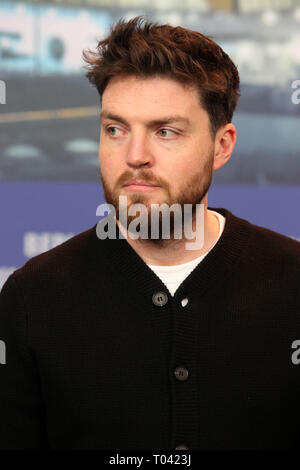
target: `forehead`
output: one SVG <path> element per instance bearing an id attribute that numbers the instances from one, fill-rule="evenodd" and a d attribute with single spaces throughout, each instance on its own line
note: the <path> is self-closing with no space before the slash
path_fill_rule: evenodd
<path id="1" fill-rule="evenodd" d="M 125 112 L 129 116 L 131 112 L 149 115 L 158 114 L 174 114 L 191 117 L 195 114 L 205 112 L 200 103 L 200 99 L 198 90 L 195 85 L 185 85 L 172 78 L 157 76 L 144 78 L 133 76 L 119 76 L 111 78 L 103 93 L 101 102 L 102 108 L 107 111 L 116 113 Z"/>

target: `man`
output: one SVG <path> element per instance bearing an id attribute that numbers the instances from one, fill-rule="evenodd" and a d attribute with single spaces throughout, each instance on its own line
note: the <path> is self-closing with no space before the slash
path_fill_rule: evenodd
<path id="1" fill-rule="evenodd" d="M 102 180 L 106 200 L 114 210 L 116 237 L 101 237 L 108 218 L 53 249 L 33 258 L 9 277 L 0 294 L 0 338 L 6 346 L 6 361 L 1 366 L 0 407 L 0 448 L 101 449 L 153 449 L 158 450 L 299 448 L 300 370 L 298 355 L 300 340 L 300 314 L 299 283 L 300 250 L 298 242 L 238 217 L 225 208 L 207 208 L 207 195 L 214 171 L 219 169 L 230 159 L 236 139 L 236 130 L 231 121 L 239 93 L 239 79 L 236 67 L 218 45 L 198 32 L 145 22 L 139 16 L 127 22 L 120 21 L 94 52 L 83 53 L 89 69 L 87 76 L 101 95 L 101 130 L 99 154 Z M 151 214 L 157 215 L 157 204 L 168 208 L 177 203 L 177 213 L 189 206 L 192 210 L 189 217 L 180 221 L 170 212 L 170 231 L 167 235 L 163 224 L 164 208 L 155 224 Z M 130 212 L 135 203 L 145 210 L 139 224 L 147 235 L 158 227 L 159 237 L 136 237 L 137 231 L 132 228 L 137 216 Z M 189 224 L 195 235 L 176 237 L 177 230 Z M 202 229 L 204 238 L 187 250 L 187 242 L 193 243 Z M 121 212 L 125 207 L 128 217 L 122 219 Z"/>

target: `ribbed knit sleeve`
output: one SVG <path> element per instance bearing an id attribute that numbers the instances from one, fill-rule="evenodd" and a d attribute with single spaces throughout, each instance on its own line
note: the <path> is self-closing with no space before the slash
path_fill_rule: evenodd
<path id="1" fill-rule="evenodd" d="M 28 327 L 26 313 L 22 300 L 21 293 L 12 274 L 5 283 L 0 294 L 0 331 L 1 349 L 0 372 L 0 449 L 41 449 L 46 447 L 44 412 L 41 399 L 38 375 L 34 359 L 28 344 Z"/>

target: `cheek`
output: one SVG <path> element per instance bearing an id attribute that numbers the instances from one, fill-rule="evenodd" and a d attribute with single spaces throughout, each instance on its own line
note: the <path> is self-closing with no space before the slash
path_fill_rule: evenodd
<path id="1" fill-rule="evenodd" d="M 116 182 L 122 173 L 122 167 L 119 161 L 114 156 L 110 150 L 105 151 L 103 147 L 99 153 L 99 163 L 102 176 L 106 181 L 109 186 L 114 186 Z"/>
<path id="2" fill-rule="evenodd" d="M 114 144 L 113 144 L 105 137 L 104 137 L 100 139 L 99 150 L 99 158 L 100 164 L 107 166 L 111 166 L 115 164 L 116 166 L 120 164 L 123 158 L 123 153 L 118 145 Z"/>
<path id="3" fill-rule="evenodd" d="M 104 141 L 100 141 L 99 152 L 99 161 L 101 169 L 105 170 L 110 168 L 114 162 L 116 160 L 113 158 L 113 154 L 109 146 L 105 145 Z"/>
<path id="4" fill-rule="evenodd" d="M 181 182 L 187 181 L 192 175 L 199 171 L 199 161 L 195 161 L 195 159 L 191 159 L 186 155 L 182 156 L 174 161 L 172 161 L 171 165 L 168 165 L 168 168 L 165 168 L 164 174 L 167 175 L 168 180 L 173 184 L 177 186 Z"/>

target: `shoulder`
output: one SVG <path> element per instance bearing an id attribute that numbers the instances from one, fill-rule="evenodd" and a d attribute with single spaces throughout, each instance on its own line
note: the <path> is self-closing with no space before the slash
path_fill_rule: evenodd
<path id="1" fill-rule="evenodd" d="M 249 236 L 246 252 L 243 258 L 248 269 L 255 274 L 256 278 L 262 280 L 268 278 L 276 278 L 281 286 L 283 282 L 289 283 L 297 288 L 298 281 L 300 277 L 300 242 L 292 238 L 262 226 L 247 221 L 248 224 Z"/>
<path id="2" fill-rule="evenodd" d="M 233 243 L 238 243 L 238 233 L 242 236 L 245 242 L 243 245 L 245 249 L 244 257 L 249 263 L 252 261 L 254 265 L 269 266 L 281 266 L 294 267 L 299 270 L 300 264 L 300 242 L 295 239 L 282 234 L 257 224 L 253 223 L 246 219 L 235 215 L 227 209 L 222 208 L 214 209 L 223 215 L 226 219 L 225 228 L 227 223 L 229 227 L 227 231 L 230 233 L 230 237 Z"/>
<path id="3" fill-rule="evenodd" d="M 282 234 L 267 228 L 257 225 L 253 224 L 249 222 L 249 227 L 251 231 L 251 246 L 254 251 L 260 252 L 262 256 L 273 257 L 278 260 L 291 259 L 300 262 L 300 242 L 295 239 Z"/>
<path id="4" fill-rule="evenodd" d="M 95 247 L 96 231 L 96 226 L 94 226 L 74 236 L 64 242 L 49 250 L 31 258 L 22 266 L 14 271 L 10 276 L 16 283 L 21 282 L 27 279 L 38 282 L 41 276 L 46 279 L 66 277 L 71 273 L 82 272 L 93 257 Z"/>

